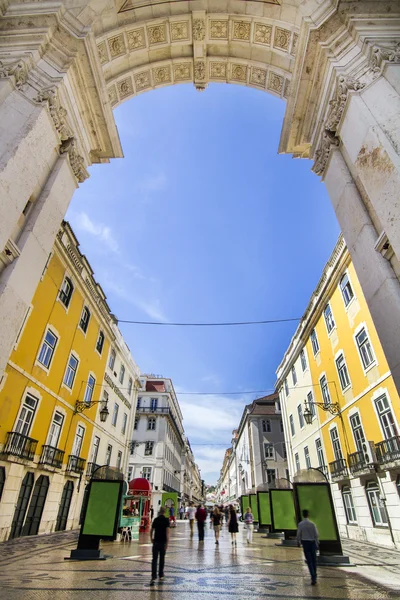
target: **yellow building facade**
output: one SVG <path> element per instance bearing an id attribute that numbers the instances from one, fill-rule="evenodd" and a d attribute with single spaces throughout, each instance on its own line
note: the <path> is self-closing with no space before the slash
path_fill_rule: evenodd
<path id="1" fill-rule="evenodd" d="M 400 543 L 400 441 L 399 433 L 400 411 L 399 397 L 344 240 L 340 237 L 307 308 L 278 374 L 278 387 L 286 415 L 286 433 L 288 444 L 292 448 L 291 475 L 304 468 L 319 468 L 330 480 L 341 534 L 349 538 L 364 540 L 389 546 Z M 306 385 L 298 385 L 299 371 L 307 377 Z"/>
<path id="2" fill-rule="evenodd" d="M 68 224 L 63 223 L 7 365 L 6 373 L 0 384 L 0 453 L 1 496 L 0 505 L 0 540 L 70 528 L 78 524 L 84 485 L 84 476 L 92 449 L 95 424 L 104 403 L 89 404 L 102 400 L 104 375 L 111 345 L 115 337 L 112 328 L 115 324 L 102 289 L 95 281 L 90 266 L 78 249 L 78 242 Z M 82 413 L 76 410 L 77 402 L 84 402 Z"/>

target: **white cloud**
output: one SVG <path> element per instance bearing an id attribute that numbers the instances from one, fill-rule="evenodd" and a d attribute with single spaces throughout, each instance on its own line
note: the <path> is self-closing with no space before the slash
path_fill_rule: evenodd
<path id="1" fill-rule="evenodd" d="M 119 246 L 117 241 L 114 236 L 110 227 L 102 223 L 96 222 L 89 217 L 84 211 L 77 213 L 71 212 L 71 220 L 73 221 L 74 227 L 78 230 L 86 232 L 93 236 L 106 245 L 108 249 L 115 253 L 119 253 Z"/>

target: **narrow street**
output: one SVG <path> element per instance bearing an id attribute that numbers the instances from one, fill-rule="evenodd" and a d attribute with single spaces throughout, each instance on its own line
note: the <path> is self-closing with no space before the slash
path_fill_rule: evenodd
<path id="1" fill-rule="evenodd" d="M 113 556 L 104 562 L 72 562 L 64 560 L 76 545 L 77 536 L 76 532 L 22 538 L 0 544 L 0 600 L 76 600 L 80 598 L 87 600 L 119 600 L 168 598 L 184 600 L 205 598 L 209 600 L 225 598 L 279 598 L 284 600 L 313 598 L 357 600 L 400 598 L 400 553 L 354 542 L 345 543 L 345 548 L 356 566 L 345 569 L 324 567 L 319 569 L 317 586 L 311 587 L 307 569 L 299 549 L 278 547 L 275 540 L 268 540 L 255 533 L 252 546 L 247 546 L 243 526 L 239 532 L 237 549 L 232 549 L 229 535 L 224 525 L 219 547 L 215 546 L 213 532 L 207 528 L 205 543 L 199 544 L 196 536 L 190 540 L 188 522 L 178 522 L 177 528 L 172 531 L 170 547 L 167 553 L 165 582 L 149 588 L 150 576 L 151 548 L 149 536 L 143 536 L 138 542 L 122 543 L 104 543 L 105 554 Z M 387 583 L 385 587 L 365 578 L 371 573 Z"/>

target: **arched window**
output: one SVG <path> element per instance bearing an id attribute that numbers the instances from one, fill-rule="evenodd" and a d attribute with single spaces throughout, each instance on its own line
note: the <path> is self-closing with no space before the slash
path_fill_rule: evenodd
<path id="1" fill-rule="evenodd" d="M 354 296 L 354 292 L 353 292 L 351 284 L 348 277 L 347 273 L 345 273 L 341 278 L 339 283 L 343 298 L 346 307 L 350 303 Z"/>
<path id="2" fill-rule="evenodd" d="M 79 325 L 83 332 L 86 333 L 90 319 L 90 313 L 89 309 L 85 306 L 83 309 Z"/>
<path id="3" fill-rule="evenodd" d="M 119 382 L 122 384 L 123 384 L 125 373 L 125 369 L 124 365 L 121 365 L 119 378 Z"/>
<path id="4" fill-rule="evenodd" d="M 116 356 L 116 352 L 113 348 L 110 353 L 109 362 L 109 367 L 112 371 L 114 368 Z"/>
<path id="5" fill-rule="evenodd" d="M 343 486 L 342 491 L 343 504 L 345 509 L 346 517 L 348 524 L 357 524 L 357 518 L 354 506 L 350 486 Z"/>
<path id="6" fill-rule="evenodd" d="M 383 502 L 381 498 L 379 487 L 376 482 L 369 482 L 366 486 L 366 491 L 369 505 L 373 522 L 375 526 L 388 526 L 388 519 L 386 509 Z"/>
<path id="7" fill-rule="evenodd" d="M 133 382 L 132 378 L 129 378 L 128 387 L 128 395 L 130 396 L 132 392 Z"/>
<path id="8" fill-rule="evenodd" d="M 96 346 L 96 350 L 101 354 L 103 349 L 104 341 L 104 335 L 100 330 Z"/>
<path id="9" fill-rule="evenodd" d="M 67 277 L 66 276 L 61 287 L 59 295 L 60 301 L 64 304 L 65 308 L 69 306 L 72 295 L 74 288 L 74 287 L 71 280 Z"/>

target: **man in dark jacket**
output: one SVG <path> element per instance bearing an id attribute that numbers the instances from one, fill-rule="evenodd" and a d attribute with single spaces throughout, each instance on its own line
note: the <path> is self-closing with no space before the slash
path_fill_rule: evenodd
<path id="1" fill-rule="evenodd" d="M 153 542 L 152 575 L 150 586 L 154 586 L 157 575 L 157 569 L 158 555 L 160 556 L 159 567 L 159 574 L 160 582 L 162 582 L 164 577 L 164 567 L 165 555 L 168 544 L 170 532 L 170 526 L 169 519 L 165 516 L 166 508 L 161 506 L 158 517 L 155 518 L 152 523 L 151 537 Z"/>
<path id="2" fill-rule="evenodd" d="M 207 513 L 205 509 L 202 505 L 200 503 L 196 512 L 195 517 L 197 521 L 199 540 L 200 541 L 204 541 L 204 534 L 205 522 L 207 518 Z"/>

